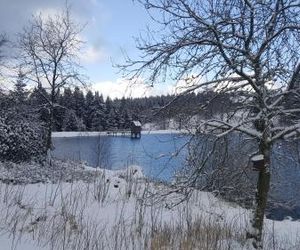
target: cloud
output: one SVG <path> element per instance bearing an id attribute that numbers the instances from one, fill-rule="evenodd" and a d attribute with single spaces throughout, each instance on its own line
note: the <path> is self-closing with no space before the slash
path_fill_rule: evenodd
<path id="1" fill-rule="evenodd" d="M 83 63 L 89 64 L 98 63 L 108 59 L 109 58 L 108 54 L 103 47 L 98 48 L 94 46 L 90 46 L 84 50 L 80 55 L 80 59 L 81 59 Z"/>
<path id="2" fill-rule="evenodd" d="M 26 24 L 31 18 L 33 14 L 37 14 L 42 13 L 43 16 L 48 14 L 52 15 L 58 10 L 62 10 L 65 6 L 66 1 L 62 0 L 22 0 L 1 0 L 0 9 L 0 18 L 1 28 L 0 33 L 7 33 L 12 40 L 15 34 L 21 31 L 24 24 Z M 96 11 L 95 6 L 97 0 L 84 1 L 80 0 L 73 0 L 69 2 L 71 6 L 72 16 L 77 20 L 84 23 L 91 21 L 92 14 Z"/>
<path id="3" fill-rule="evenodd" d="M 39 8 L 35 10 L 34 16 L 38 16 L 40 15 L 42 19 L 43 19 L 47 20 L 50 16 L 50 18 L 54 18 L 58 15 L 56 14 L 60 14 L 62 13 L 61 9 L 52 7 L 47 7 L 49 8 Z"/>
<path id="4" fill-rule="evenodd" d="M 104 81 L 93 84 L 92 89 L 96 91 L 98 91 L 103 94 L 104 98 L 108 96 L 113 99 L 116 98 L 120 98 L 124 97 L 129 98 L 129 97 L 133 98 L 153 96 L 159 95 L 166 94 L 170 93 L 172 88 L 168 85 L 160 86 L 159 89 L 157 85 L 157 87 L 152 87 L 146 84 L 140 79 L 134 82 L 131 82 L 125 79 L 118 79 L 115 81 Z"/>

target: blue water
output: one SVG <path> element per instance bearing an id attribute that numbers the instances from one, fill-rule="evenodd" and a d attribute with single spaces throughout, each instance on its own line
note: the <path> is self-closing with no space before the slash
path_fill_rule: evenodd
<path id="1" fill-rule="evenodd" d="M 88 136 L 57 138 L 53 138 L 54 149 L 53 154 L 57 158 L 65 160 L 67 159 L 86 162 L 89 166 L 111 169 L 121 169 L 131 165 L 137 165 L 141 166 L 146 176 L 159 180 L 170 181 L 174 175 L 175 172 L 183 168 L 186 164 L 186 158 L 188 155 L 187 147 L 182 147 L 188 142 L 190 137 L 178 134 L 144 134 L 141 139 L 130 139 L 130 137 L 112 136 Z M 279 142 L 274 146 L 272 154 L 272 168 L 270 198 L 271 204 L 268 208 L 267 215 L 269 218 L 281 220 L 288 216 L 296 219 L 300 219 L 300 141 L 295 143 Z M 240 141 L 233 137 L 228 141 L 231 143 L 232 159 L 231 163 L 239 168 L 241 164 L 241 154 L 246 158 L 251 147 L 250 143 L 246 143 L 241 139 Z M 250 170 L 249 174 L 255 177 L 258 174 Z M 256 182 L 254 177 L 253 182 L 253 189 L 254 191 Z M 202 139 L 198 140 L 200 146 L 203 145 Z"/>
<path id="2" fill-rule="evenodd" d="M 53 139 L 54 148 L 53 155 L 60 159 L 68 159 L 78 161 L 85 161 L 89 166 L 98 167 L 109 169 L 120 169 L 132 165 L 138 165 L 142 167 L 145 175 L 157 179 L 168 180 L 173 176 L 175 171 L 181 168 L 185 163 L 185 158 L 187 154 L 186 148 L 181 148 L 187 141 L 187 137 L 179 134 L 144 134 L 141 139 L 131 139 L 130 137 L 114 136 L 84 136 L 76 137 L 54 138 Z"/>

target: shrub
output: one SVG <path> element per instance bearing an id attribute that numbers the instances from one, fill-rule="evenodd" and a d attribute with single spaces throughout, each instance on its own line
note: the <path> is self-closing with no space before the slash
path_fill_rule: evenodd
<path id="1" fill-rule="evenodd" d="M 15 162 L 28 161 L 28 160 L 40 158 L 41 156 L 45 154 L 45 138 L 43 129 L 40 124 L 34 121 L 24 117 L 21 117 L 11 113 L 6 114 L 0 114 L 0 160 L 7 160 Z"/>

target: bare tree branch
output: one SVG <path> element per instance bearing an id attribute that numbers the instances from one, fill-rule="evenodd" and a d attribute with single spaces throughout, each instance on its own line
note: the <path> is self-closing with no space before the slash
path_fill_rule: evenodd
<path id="1" fill-rule="evenodd" d="M 211 133 L 221 138 L 234 130 L 257 139 L 259 146 L 258 152 L 264 157 L 264 168 L 259 173 L 258 189 L 256 213 L 253 225 L 255 229 L 250 235 L 256 242 L 256 247 L 260 244 L 264 211 L 266 205 L 270 176 L 270 153 L 275 141 L 299 133 L 300 77 L 299 51 L 300 35 L 300 2 L 295 0 L 265 0 L 231 0 L 227 1 L 213 0 L 196 1 L 188 0 L 139 0 L 158 24 L 163 32 L 156 32 L 138 40 L 137 48 L 142 52 L 138 60 L 126 58 L 126 63 L 120 67 L 130 79 L 147 79 L 151 84 L 169 82 L 187 81 L 186 88 L 178 97 L 165 106 L 171 105 L 179 96 L 189 93 L 214 89 L 215 93 L 220 95 L 231 92 L 235 93 L 244 100 L 237 108 L 232 107 L 232 112 L 221 119 L 213 118 L 199 121 L 198 129 L 205 133 Z M 198 76 L 193 79 L 191 85 L 188 80 L 194 75 Z M 198 110 L 204 111 L 205 105 Z"/>

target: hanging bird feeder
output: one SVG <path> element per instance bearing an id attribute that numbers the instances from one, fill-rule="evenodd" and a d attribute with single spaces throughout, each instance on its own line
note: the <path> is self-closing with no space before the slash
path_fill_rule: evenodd
<path id="1" fill-rule="evenodd" d="M 260 154 L 256 155 L 255 155 L 251 158 L 252 166 L 254 171 L 260 171 L 264 169 L 265 168 L 264 159 L 264 155 Z"/>

